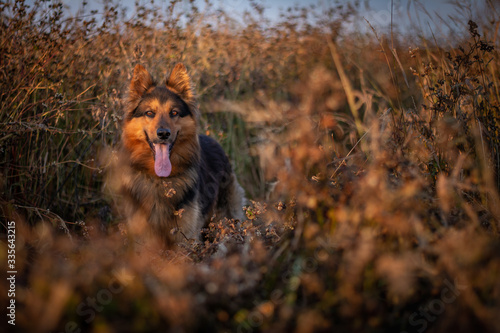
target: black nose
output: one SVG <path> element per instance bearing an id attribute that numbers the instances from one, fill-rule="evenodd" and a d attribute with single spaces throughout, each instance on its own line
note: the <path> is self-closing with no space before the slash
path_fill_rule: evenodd
<path id="1" fill-rule="evenodd" d="M 157 131 L 157 135 L 160 140 L 165 140 L 169 138 L 171 134 L 171 131 L 168 129 L 163 128 L 159 128 Z"/>

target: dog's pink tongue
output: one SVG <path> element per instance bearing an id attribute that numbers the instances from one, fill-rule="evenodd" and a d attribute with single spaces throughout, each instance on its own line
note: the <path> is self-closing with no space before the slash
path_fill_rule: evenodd
<path id="1" fill-rule="evenodd" d="M 172 171 L 172 167 L 169 156 L 169 146 L 166 144 L 157 144 L 155 148 L 156 155 L 155 158 L 155 171 L 158 177 L 168 177 Z"/>

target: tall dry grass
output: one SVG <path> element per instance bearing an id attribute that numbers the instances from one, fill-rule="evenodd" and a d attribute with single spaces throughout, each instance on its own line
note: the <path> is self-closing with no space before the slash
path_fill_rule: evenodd
<path id="1" fill-rule="evenodd" d="M 105 1 L 103 13 L 94 14 L 83 8 L 76 17 L 68 18 L 61 4 L 43 1 L 7 1 L 1 4 L 0 153 L 2 232 L 8 221 L 16 221 L 16 328 L 21 331 L 115 332 L 172 331 L 314 331 L 499 332 L 497 317 L 500 307 L 499 105 L 498 9 L 493 2 L 485 2 L 485 19 L 472 21 L 463 3 L 457 2 L 458 14 L 450 19 L 464 27 L 458 35 L 426 37 L 411 29 L 399 38 L 367 26 L 366 31 L 351 31 L 345 22 L 362 20 L 358 7 L 345 5 L 325 11 L 321 8 L 291 8 L 276 22 L 265 21 L 263 10 L 256 2 L 241 25 L 209 3 L 204 10 L 177 0 L 161 7 L 137 5 L 134 18 L 126 20 L 119 2 Z M 177 251 L 136 252 L 118 211 L 113 210 L 113 198 L 102 191 L 106 160 L 98 158 L 103 150 L 115 146 L 119 138 L 123 95 L 135 64 L 141 62 L 159 78 L 180 60 L 188 66 L 197 90 L 203 115 L 201 130 L 222 142 L 251 201 L 244 221 L 214 221 L 207 230 L 210 242 L 185 244 Z M 7 237 L 1 240 L 1 270 L 7 272 Z M 2 279 L 1 305 L 7 307 L 7 282 Z"/>

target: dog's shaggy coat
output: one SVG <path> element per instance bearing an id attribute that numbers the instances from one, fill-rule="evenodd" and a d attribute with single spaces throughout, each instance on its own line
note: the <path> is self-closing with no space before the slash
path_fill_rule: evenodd
<path id="1" fill-rule="evenodd" d="M 135 68 L 129 89 L 124 118 L 121 144 L 111 170 L 108 174 L 108 185 L 121 195 L 122 208 L 132 230 L 141 234 L 146 228 L 161 239 L 163 243 L 169 246 L 186 239 L 199 239 L 202 229 L 214 215 L 218 218 L 242 218 L 242 206 L 244 202 L 244 193 L 237 181 L 227 157 L 221 146 L 212 138 L 198 134 L 199 113 L 191 82 L 184 65 L 177 64 L 168 78 L 161 84 L 157 85 L 144 67 L 138 64 Z"/>

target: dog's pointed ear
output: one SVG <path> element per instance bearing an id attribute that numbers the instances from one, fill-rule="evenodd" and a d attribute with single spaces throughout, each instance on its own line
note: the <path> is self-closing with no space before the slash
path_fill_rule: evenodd
<path id="1" fill-rule="evenodd" d="M 145 93 L 148 89 L 154 85 L 154 81 L 148 71 L 141 65 L 137 64 L 134 69 L 133 76 L 129 88 L 129 102 L 134 103 L 138 101 Z"/>
<path id="2" fill-rule="evenodd" d="M 166 81 L 167 88 L 171 89 L 181 97 L 188 105 L 194 109 L 196 109 L 195 93 L 191 83 L 191 81 L 186 68 L 183 63 L 178 63 L 174 68 L 169 76 Z"/>

